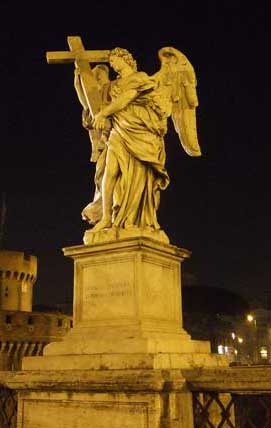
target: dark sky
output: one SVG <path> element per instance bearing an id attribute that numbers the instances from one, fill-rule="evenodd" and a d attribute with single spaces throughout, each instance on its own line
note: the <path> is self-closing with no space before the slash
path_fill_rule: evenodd
<path id="1" fill-rule="evenodd" d="M 1 114 L 1 165 L 0 190 L 7 193 L 8 213 L 5 234 L 5 248 L 29 251 L 39 257 L 39 275 L 35 294 L 37 302 L 55 304 L 72 298 L 72 263 L 64 258 L 61 248 L 82 243 L 82 236 L 87 226 L 81 219 L 81 210 L 90 200 L 93 190 L 94 164 L 89 164 L 90 146 L 87 134 L 81 126 L 81 111 L 73 86 L 73 65 L 46 65 L 45 51 L 68 49 L 66 39 L 67 35 L 80 35 L 87 49 L 110 49 L 116 46 L 126 47 L 133 53 L 141 69 L 151 74 L 158 70 L 157 50 L 162 47 L 172 45 L 186 54 L 194 66 L 198 80 L 199 107 L 197 111 L 199 138 L 203 153 L 202 158 L 191 158 L 186 155 L 171 127 L 166 141 L 167 165 L 172 185 L 161 195 L 160 224 L 169 236 L 173 244 L 190 249 L 193 253 L 192 258 L 185 266 L 185 271 L 192 272 L 197 276 L 199 284 L 223 287 L 237 291 L 245 297 L 266 301 L 271 297 L 270 244 L 270 120 L 270 27 L 268 11 L 262 1 L 252 5 L 237 0 L 193 2 L 163 2 L 163 6 L 150 2 L 71 2 L 37 3 L 36 8 L 28 6 L 26 2 L 1 2 L 1 69 L 2 91 Z"/>

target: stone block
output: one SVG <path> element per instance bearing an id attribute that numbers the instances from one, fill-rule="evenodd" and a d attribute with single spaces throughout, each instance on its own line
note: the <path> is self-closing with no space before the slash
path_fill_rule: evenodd
<path id="1" fill-rule="evenodd" d="M 147 238 L 131 238 L 93 245 L 72 247 L 64 250 L 65 254 L 73 258 L 75 267 L 74 282 L 74 327 L 62 343 L 52 343 L 45 348 L 45 355 L 137 353 L 165 353 L 188 352 L 193 351 L 194 347 L 189 336 L 182 327 L 181 292 L 181 262 L 191 254 L 186 250 Z"/>
<path id="2" fill-rule="evenodd" d="M 18 428 L 78 428 L 84 426 L 94 428 L 170 428 L 175 427 L 182 428 L 193 428 L 192 402 L 191 394 L 186 387 L 185 380 L 180 372 L 155 370 L 117 371 L 87 371 L 73 370 L 68 373 L 59 371 L 22 373 L 11 379 L 19 391 Z"/>

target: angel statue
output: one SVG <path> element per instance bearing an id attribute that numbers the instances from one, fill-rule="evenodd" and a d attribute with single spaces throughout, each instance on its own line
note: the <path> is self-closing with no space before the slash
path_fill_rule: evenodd
<path id="1" fill-rule="evenodd" d="M 189 156 L 200 156 L 201 152 L 198 142 L 196 127 L 196 109 L 198 102 L 196 91 L 196 77 L 192 66 L 184 54 L 172 47 L 163 47 L 158 53 L 161 64 L 160 70 L 152 76 L 137 70 L 137 63 L 128 50 L 117 47 L 109 52 L 109 64 L 117 74 L 117 79 L 109 81 L 109 68 L 105 65 L 99 65 L 91 70 L 96 80 L 100 99 L 100 105 L 96 113 L 90 112 L 81 80 L 80 68 L 75 69 L 75 87 L 80 101 L 83 107 L 83 126 L 88 129 L 94 148 L 92 160 L 96 161 L 95 186 L 96 186 L 94 198 L 82 211 L 82 217 L 95 227 L 90 232 L 97 232 L 113 228 L 129 230 L 138 230 L 159 231 L 160 227 L 157 218 L 161 190 L 166 189 L 169 184 L 169 177 L 165 167 L 166 154 L 164 140 L 167 130 L 167 120 L 171 116 L 182 146 Z"/>

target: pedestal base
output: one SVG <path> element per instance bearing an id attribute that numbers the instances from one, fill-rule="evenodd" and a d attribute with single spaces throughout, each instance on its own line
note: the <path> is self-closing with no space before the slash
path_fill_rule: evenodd
<path id="1" fill-rule="evenodd" d="M 169 245 L 147 238 L 132 238 L 94 245 L 73 247 L 64 250 L 66 255 L 74 259 L 75 272 L 74 279 L 74 327 L 61 343 L 52 343 L 45 348 L 44 355 L 54 355 L 116 353 L 133 353 L 182 352 L 183 343 L 190 341 L 190 336 L 183 330 L 182 325 L 180 269 L 181 261 L 191 255 L 189 251 Z"/>
<path id="2" fill-rule="evenodd" d="M 189 256 L 189 251 L 146 238 L 135 238 L 94 245 L 73 247 L 65 250 L 65 254 L 73 258 L 75 266 L 74 295 L 74 319 L 75 325 L 62 342 L 52 343 L 45 348 L 45 355 L 41 357 L 26 357 L 23 361 L 23 370 L 19 398 L 19 413 L 18 428 L 77 428 L 81 427 L 102 428 L 193 428 L 192 397 L 186 386 L 181 369 L 228 366 L 227 358 L 210 353 L 209 342 L 193 341 L 182 327 L 180 263 Z"/>
<path id="3" fill-rule="evenodd" d="M 143 367 L 151 369 L 164 368 L 180 368 L 190 366 L 226 365 L 226 360 L 211 355 L 209 341 L 193 341 L 182 326 L 181 293 L 181 262 L 190 255 L 189 251 L 151 239 L 138 237 L 93 245 L 72 247 L 64 250 L 65 254 L 73 258 L 75 267 L 74 286 L 74 327 L 67 335 L 63 341 L 49 344 L 44 351 L 44 357 L 38 358 L 29 357 L 24 359 L 23 366 L 24 370 L 52 369 L 75 369 L 76 365 L 83 369 L 138 369 Z"/>
<path id="4" fill-rule="evenodd" d="M 18 422 L 18 428 L 76 428 L 86 427 L 97 428 L 171 428 L 175 426 L 179 428 L 193 428 L 192 397 L 185 384 L 185 380 L 180 372 L 172 371 L 149 370 L 123 371 L 101 371 L 97 372 L 75 370 L 70 372 L 53 371 L 45 373 L 40 372 L 18 373 L 12 381 L 19 391 Z"/>
<path id="5" fill-rule="evenodd" d="M 82 355 L 78 356 L 74 355 L 49 356 L 33 357 L 25 357 L 23 363 L 23 370 L 42 370 L 46 371 L 55 370 L 115 370 L 158 369 L 183 369 L 196 368 L 200 369 L 205 368 L 224 367 L 228 367 L 228 359 L 224 356 L 220 356 L 216 354 L 206 353 L 184 352 L 185 353 L 129 354 L 120 353 L 118 354 L 108 354 Z"/>
<path id="6" fill-rule="evenodd" d="M 126 229 L 113 227 L 115 228 L 106 229 L 98 232 L 93 232 L 91 228 L 85 232 L 83 239 L 84 245 L 96 245 L 102 243 L 106 243 L 125 239 L 144 238 L 151 239 L 162 243 L 169 244 L 169 238 L 163 230 L 155 230 L 152 228 L 145 228 L 131 227 Z"/>

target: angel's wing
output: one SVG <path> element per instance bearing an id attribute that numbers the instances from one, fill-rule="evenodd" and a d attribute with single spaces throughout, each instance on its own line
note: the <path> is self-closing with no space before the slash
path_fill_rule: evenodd
<path id="1" fill-rule="evenodd" d="M 161 62 L 161 68 L 158 74 L 160 75 L 160 81 L 164 80 L 162 84 L 170 86 L 170 94 L 172 105 L 172 110 L 171 117 L 173 121 L 175 129 L 179 136 L 182 145 L 187 154 L 191 156 L 201 156 L 201 150 L 198 141 L 196 125 L 196 108 L 198 105 L 198 100 L 196 90 L 196 77 L 193 67 L 184 54 L 172 47 L 165 47 L 160 49 L 158 54 Z"/>

